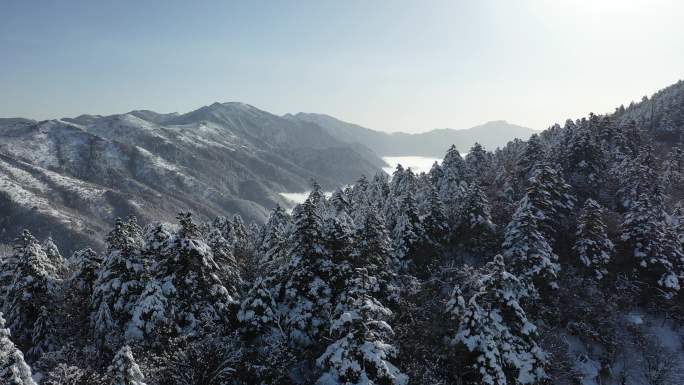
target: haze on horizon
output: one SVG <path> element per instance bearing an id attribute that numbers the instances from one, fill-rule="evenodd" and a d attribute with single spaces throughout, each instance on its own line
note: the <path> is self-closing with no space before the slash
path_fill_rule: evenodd
<path id="1" fill-rule="evenodd" d="M 0 15 L 0 117 L 57 118 L 85 113 L 112 114 L 137 109 L 185 112 L 218 101 L 240 101 L 277 114 L 301 111 L 323 113 L 371 128 L 392 131 L 419 132 L 435 128 L 468 128 L 494 119 L 538 129 L 592 112 L 602 113 L 650 94 L 684 77 L 684 3 L 675 0 L 593 1 L 588 0 L 460 1 L 228 2 L 218 0 L 193 2 L 169 1 L 134 2 L 52 1 L 34 2 L 3 0 Z"/>

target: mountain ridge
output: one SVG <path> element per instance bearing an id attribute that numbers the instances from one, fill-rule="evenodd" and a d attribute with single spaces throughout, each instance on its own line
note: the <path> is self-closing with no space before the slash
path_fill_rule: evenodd
<path id="1" fill-rule="evenodd" d="M 344 121 L 329 115 L 299 112 L 295 114 L 284 114 L 285 118 L 293 120 L 302 120 L 318 124 L 340 140 L 349 143 L 357 142 L 362 143 L 381 156 L 416 156 L 437 157 L 441 158 L 444 154 L 444 143 L 455 144 L 460 152 L 465 153 L 476 142 L 491 150 L 505 146 L 507 142 L 516 138 L 525 139 L 537 132 L 529 128 L 508 123 L 504 120 L 493 120 L 474 127 L 463 129 L 440 128 L 420 133 L 413 133 L 395 132 L 389 133 L 372 129 Z"/>
<path id="2" fill-rule="evenodd" d="M 290 121 L 250 106 L 214 104 L 183 114 L 160 114 L 144 110 L 107 116 L 91 115 L 40 121 L 18 118 L 0 119 L 0 208 L 8 213 L 0 224 L 0 243 L 9 242 L 24 227 L 34 228 L 40 237 L 52 236 L 60 247 L 69 251 L 83 244 L 99 244 L 102 234 L 117 216 L 137 215 L 143 223 L 152 219 L 172 220 L 178 210 L 190 210 L 206 219 L 222 215 L 240 214 L 248 221 L 263 222 L 272 207 L 289 204 L 279 193 L 307 190 L 313 178 L 327 190 L 354 181 L 359 175 L 380 172 L 384 163 L 369 150 L 339 141 L 314 124 Z"/>

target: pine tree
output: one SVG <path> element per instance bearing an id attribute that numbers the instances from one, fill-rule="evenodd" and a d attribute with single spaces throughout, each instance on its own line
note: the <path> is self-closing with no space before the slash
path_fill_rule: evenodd
<path id="1" fill-rule="evenodd" d="M 465 158 L 465 162 L 468 175 L 468 180 L 472 182 L 474 181 L 480 184 L 485 183 L 487 175 L 490 171 L 492 166 L 492 157 L 477 141 L 471 148 Z"/>
<path id="2" fill-rule="evenodd" d="M 667 159 L 663 164 L 663 171 L 662 175 L 663 183 L 667 188 L 670 191 L 674 192 L 681 189 L 684 178 L 684 148 L 677 146 L 672 148 L 667 157 Z"/>
<path id="3" fill-rule="evenodd" d="M 441 166 L 436 160 L 431 167 L 431 168 L 427 175 L 429 180 L 434 186 L 439 187 L 442 179 L 443 179 L 444 173 Z"/>
<path id="4" fill-rule="evenodd" d="M 387 174 L 383 172 L 378 172 L 374 177 L 368 187 L 367 197 L 370 204 L 378 206 L 385 202 L 388 198 L 390 194 L 390 188 Z"/>
<path id="5" fill-rule="evenodd" d="M 15 242 L 14 253 L 16 260 L 14 280 L 6 291 L 4 306 L 4 312 L 7 319 L 8 326 L 13 332 L 20 346 L 30 346 L 34 325 L 40 315 L 41 306 L 50 306 L 50 286 L 53 278 L 50 274 L 51 265 L 42 247 L 29 231 L 24 230 L 22 234 Z"/>
<path id="6" fill-rule="evenodd" d="M 116 354 L 112 361 L 112 364 L 108 367 L 108 372 L 113 381 L 112 385 L 146 385 L 144 381 L 144 377 L 139 367 L 134 358 L 130 347 L 126 345 L 121 348 Z"/>
<path id="7" fill-rule="evenodd" d="M 69 278 L 71 286 L 76 288 L 79 293 L 85 298 L 89 299 L 92 294 L 95 283 L 97 278 L 98 272 L 101 267 L 103 260 L 101 256 L 90 248 L 75 251 L 70 259 L 72 275 Z"/>
<path id="8" fill-rule="evenodd" d="M 147 264 L 141 255 L 142 243 L 142 232 L 135 221 L 130 218 L 126 221 L 117 218 L 114 228 L 107 237 L 107 249 L 102 266 L 98 273 L 91 299 L 91 307 L 93 311 L 91 318 L 91 325 L 96 334 L 104 341 L 106 336 L 116 335 L 130 319 L 133 308 L 146 285 L 144 279 L 148 276 L 146 272 Z M 106 322 L 98 325 L 99 321 Z M 106 329 L 113 326 L 112 330 Z"/>
<path id="9" fill-rule="evenodd" d="M 645 145 L 637 150 L 637 156 L 624 159 L 617 167 L 617 175 L 619 183 L 617 195 L 621 207 L 625 210 L 629 210 L 632 204 L 639 199 L 639 194 L 656 195 L 661 195 L 663 190 L 660 182 L 662 181 L 658 176 L 658 167 L 653 148 L 649 145 Z"/>
<path id="10" fill-rule="evenodd" d="M 219 276 L 222 282 L 239 282 L 239 265 L 233 253 L 233 246 L 222 236 L 221 231 L 213 227 L 206 236 L 206 242 L 213 254 L 214 259 L 220 270 L 220 274 Z M 248 266 L 248 271 L 254 271 L 260 267 L 256 266 Z"/>
<path id="11" fill-rule="evenodd" d="M 0 383 L 7 385 L 37 385 L 32 378 L 31 369 L 25 361 L 22 353 L 14 344 L 10 338 L 10 330 L 6 328 L 5 321 L 1 312 L 0 314 Z"/>
<path id="12" fill-rule="evenodd" d="M 458 225 L 459 212 L 463 197 L 464 197 L 467 184 L 466 183 L 467 172 L 465 163 L 453 144 L 449 149 L 441 165 L 442 176 L 437 185 L 442 202 L 444 206 L 448 221 L 452 229 Z"/>
<path id="13" fill-rule="evenodd" d="M 170 315 L 170 306 L 169 301 L 159 283 L 155 280 L 149 279 L 144 290 L 138 298 L 131 311 L 131 319 L 128 323 L 125 331 L 124 336 L 127 341 L 138 342 L 155 342 L 162 328 L 171 324 Z M 105 325 L 109 322 L 107 319 L 108 315 L 104 312 L 101 323 Z M 102 310 L 106 313 L 106 307 Z"/>
<path id="14" fill-rule="evenodd" d="M 370 190 L 370 185 L 365 175 L 362 176 L 353 186 L 351 190 L 350 197 L 353 212 L 364 211 L 366 207 L 370 204 L 369 198 Z"/>
<path id="15" fill-rule="evenodd" d="M 478 253 L 487 254 L 494 240 L 496 227 L 492 221 L 489 202 L 487 196 L 477 183 L 473 182 L 468 186 L 461 211 L 461 222 L 456 231 L 462 245 L 469 251 Z"/>
<path id="16" fill-rule="evenodd" d="M 404 266 L 410 265 L 417 256 L 417 247 L 424 239 L 425 233 L 419 218 L 416 201 L 412 193 L 409 191 L 404 194 L 399 206 L 398 215 L 392 232 L 393 244 L 396 259 Z"/>
<path id="17" fill-rule="evenodd" d="M 558 258 L 553 252 L 550 245 L 539 229 L 537 216 L 535 214 L 536 210 L 525 196 L 520 202 L 511 222 L 506 227 L 503 247 L 503 255 L 510 265 L 513 272 L 522 280 L 533 283 L 537 290 L 557 287 L 557 277 L 560 267 L 557 262 Z"/>
<path id="18" fill-rule="evenodd" d="M 49 272 L 52 276 L 57 277 L 64 277 L 67 272 L 67 265 L 66 261 L 60 252 L 57 246 L 53 241 L 52 237 L 48 237 L 43 241 L 42 247 L 47 257 L 50 262 L 50 268 Z"/>
<path id="19" fill-rule="evenodd" d="M 344 210 L 340 212 L 328 212 L 323 221 L 323 241 L 331 259 L 335 263 L 341 261 L 349 255 L 353 239 L 353 233 L 354 223 Z"/>
<path id="20" fill-rule="evenodd" d="M 288 244 L 288 233 L 291 222 L 291 218 L 283 208 L 278 205 L 272 212 L 267 223 L 265 224 L 263 239 L 259 247 L 260 260 L 260 264 L 266 271 L 273 270 L 276 266 L 281 265 L 286 263 Z"/>
<path id="21" fill-rule="evenodd" d="M 242 218 L 239 214 L 235 214 L 233 218 L 232 225 L 233 237 L 233 251 L 236 259 L 242 263 L 250 260 L 249 251 L 250 253 L 250 246 L 248 234 L 247 229 Z"/>
<path id="22" fill-rule="evenodd" d="M 271 291 L 272 280 L 268 277 L 267 278 L 257 277 L 252 287 L 245 296 L 240 306 L 240 309 L 237 315 L 238 320 L 243 324 L 248 333 L 260 334 L 264 332 L 267 328 L 279 326 L 279 314 L 277 304 Z"/>
<path id="23" fill-rule="evenodd" d="M 676 205 L 674 210 L 670 217 L 670 224 L 680 244 L 684 247 L 684 207 L 681 203 Z"/>
<path id="24" fill-rule="evenodd" d="M 681 245 L 676 245 L 676 237 L 668 236 L 668 231 L 662 206 L 662 199 L 657 196 L 651 197 L 641 193 L 636 201 L 632 204 L 621 225 L 621 239 L 631 266 L 638 272 L 642 279 L 654 287 L 658 287 L 669 295 L 680 289 L 678 274 L 675 270 L 681 255 Z"/>
<path id="25" fill-rule="evenodd" d="M 294 217 L 294 227 L 290 240 L 290 257 L 288 271 L 288 278 L 285 285 L 285 294 L 284 303 L 286 310 L 285 320 L 291 338 L 299 344 L 306 346 L 314 342 L 317 338 L 327 327 L 331 303 L 332 291 L 328 283 L 333 272 L 334 267 L 323 244 L 322 229 L 322 220 L 318 209 L 312 199 L 307 198 Z"/>
<path id="26" fill-rule="evenodd" d="M 347 384 L 374 384 L 403 385 L 408 383 L 408 377 L 404 374 L 391 362 L 396 356 L 399 351 L 388 342 L 393 336 L 393 330 L 385 320 L 391 316 L 391 311 L 371 297 L 363 296 L 355 299 L 350 298 L 346 311 L 333 321 L 331 328 L 332 334 L 338 337 L 317 360 L 317 364 L 323 369 L 324 373 L 319 379 L 317 383 L 322 385 Z"/>
<path id="27" fill-rule="evenodd" d="M 502 256 L 496 256 L 493 261 L 485 265 L 484 272 L 474 283 L 474 287 L 464 293 L 457 285 L 447 305 L 447 311 L 455 323 L 455 328 L 449 341 L 452 346 L 466 351 L 465 360 L 471 370 L 463 371 L 463 383 L 497 385 L 520 384 L 543 384 L 548 378 L 545 369 L 547 362 L 547 355 L 539 346 L 537 342 L 539 338 L 535 325 L 530 322 L 520 303 L 532 295 L 527 283 L 506 271 Z"/>
<path id="28" fill-rule="evenodd" d="M 221 282 L 220 278 L 222 271 L 214 259 L 211 249 L 202 239 L 198 226 L 193 222 L 191 213 L 180 213 L 178 217 L 180 228 L 168 241 L 168 246 L 164 252 L 164 258 L 158 260 L 153 269 L 162 291 L 164 297 L 168 298 L 168 302 L 171 307 L 167 311 L 174 316 L 174 320 L 177 330 L 182 334 L 193 334 L 199 332 L 202 326 L 208 322 L 215 323 L 227 323 L 231 306 L 237 302 L 239 282 Z M 240 277 L 236 272 L 233 276 Z"/>
<path id="29" fill-rule="evenodd" d="M 581 214 L 578 221 L 576 236 L 577 239 L 574 248 L 579 258 L 581 265 L 592 272 L 596 279 L 600 280 L 608 273 L 607 268 L 614 250 L 613 244 L 608 237 L 606 231 L 606 226 L 603 221 L 603 208 L 595 201 L 591 199 L 587 199 L 584 204 Z"/>
<path id="30" fill-rule="evenodd" d="M 400 262 L 393 258 L 393 252 L 390 239 L 382 217 L 375 207 L 370 207 L 366 214 L 363 222 L 356 230 L 352 250 L 348 260 L 351 270 L 363 267 L 368 275 L 374 277 L 373 284 L 369 284 L 364 287 L 384 302 L 395 300 L 398 293 L 394 271 L 400 267 Z"/>
<path id="31" fill-rule="evenodd" d="M 316 180 L 311 180 L 311 191 L 308 198 L 309 198 L 311 202 L 316 208 L 321 216 L 324 209 L 325 209 L 326 199 L 321 186 L 317 182 Z"/>
<path id="32" fill-rule="evenodd" d="M 32 343 L 30 348 L 27 353 L 29 357 L 38 358 L 41 354 L 52 351 L 57 350 L 60 345 L 58 341 L 57 334 L 58 332 L 54 321 L 46 306 L 41 306 L 38 317 L 33 326 L 31 339 Z"/>
<path id="33" fill-rule="evenodd" d="M 567 225 L 565 221 L 570 215 L 575 205 L 575 198 L 571 192 L 571 187 L 567 185 L 554 168 L 547 164 L 538 164 L 535 168 L 530 179 L 526 194 L 527 199 L 534 210 L 538 221 L 539 228 L 547 239 L 554 240 L 556 237 Z"/>
<path id="34" fill-rule="evenodd" d="M 393 313 L 376 298 L 389 299 L 391 291 L 390 284 L 391 275 L 387 261 L 390 253 L 388 240 L 377 211 L 371 207 L 367 213 L 363 226 L 357 230 L 355 248 L 346 260 L 338 261 L 340 283 L 338 287 L 336 305 L 333 311 L 333 321 L 330 328 L 330 333 L 335 340 L 317 360 L 317 364 L 324 372 L 317 384 L 359 384 L 363 383 L 406 384 L 409 380 L 392 362 L 399 351 L 390 344 L 394 336 L 394 332 L 387 322 Z"/>
<path id="35" fill-rule="evenodd" d="M 112 346 L 118 337 L 116 333 L 117 325 L 111 314 L 110 308 L 106 302 L 101 302 L 95 313 L 91 315 L 91 322 L 95 339 L 98 347 L 108 346 Z"/>
<path id="36" fill-rule="evenodd" d="M 517 170 L 517 180 L 522 182 L 522 187 L 527 185 L 527 181 L 532 175 L 533 170 L 540 164 L 544 162 L 546 156 L 544 147 L 540 139 L 538 134 L 533 134 L 526 143 L 524 149 L 517 162 L 516 168 Z M 524 193 L 524 189 L 519 189 L 520 194 Z"/>
<path id="37" fill-rule="evenodd" d="M 342 212 L 349 213 L 351 208 L 351 204 L 347 196 L 339 187 L 336 191 L 334 191 L 330 199 L 330 202 L 335 212 Z"/>
<path id="38" fill-rule="evenodd" d="M 440 197 L 435 187 L 430 183 L 428 184 L 427 209 L 427 213 L 421 220 L 423 228 L 430 246 L 433 248 L 439 247 L 444 240 L 448 232 L 448 223 Z"/>
<path id="39" fill-rule="evenodd" d="M 601 147 L 592 134 L 589 128 L 585 125 L 574 132 L 571 141 L 566 148 L 567 154 L 563 160 L 565 173 L 567 180 L 574 188 L 580 197 L 585 198 L 598 196 L 596 187 L 602 185 L 603 177 L 602 169 L 605 163 Z"/>

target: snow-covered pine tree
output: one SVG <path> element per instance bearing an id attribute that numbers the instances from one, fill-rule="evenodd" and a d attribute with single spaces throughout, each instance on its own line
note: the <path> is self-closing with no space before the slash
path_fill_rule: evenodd
<path id="1" fill-rule="evenodd" d="M 459 242 L 468 252 L 478 253 L 485 257 L 491 250 L 496 234 L 496 227 L 492 221 L 489 201 L 486 195 L 477 182 L 473 182 L 468 186 L 461 210 L 461 221 L 455 232 L 458 236 Z"/>
<path id="2" fill-rule="evenodd" d="M 32 377 L 31 369 L 25 361 L 22 352 L 15 346 L 10 337 L 10 330 L 6 327 L 2 312 L 0 314 L 0 382 L 5 385 L 37 385 Z"/>
<path id="3" fill-rule="evenodd" d="M 363 223 L 356 230 L 351 254 L 349 260 L 353 268 L 363 267 L 368 275 L 374 277 L 373 284 L 364 287 L 384 302 L 395 299 L 398 290 L 395 280 L 394 271 L 400 267 L 400 262 L 393 258 L 393 252 L 390 238 L 382 217 L 375 207 L 371 206 L 367 211 Z"/>
<path id="4" fill-rule="evenodd" d="M 525 144 L 525 146 L 517 161 L 516 168 L 517 172 L 516 174 L 517 178 L 516 179 L 520 184 L 520 188 L 516 189 L 518 194 L 524 194 L 524 189 L 527 185 L 527 182 L 536 166 L 544 162 L 546 157 L 545 149 L 538 134 L 533 134 Z"/>
<path id="5" fill-rule="evenodd" d="M 503 245 L 503 254 L 515 275 L 522 280 L 533 283 L 537 290 L 543 291 L 548 288 L 557 288 L 557 276 L 560 269 L 557 256 L 553 251 L 547 240 L 539 229 L 537 216 L 534 214 L 538 211 L 525 196 L 520 202 L 513 218 L 506 228 Z"/>
<path id="6" fill-rule="evenodd" d="M 70 259 L 70 271 L 72 272 L 69 278 L 70 286 L 74 288 L 85 298 L 90 299 L 97 278 L 98 272 L 101 267 L 103 260 L 102 256 L 89 248 L 74 251 Z"/>
<path id="7" fill-rule="evenodd" d="M 131 311 L 131 319 L 128 323 L 124 334 L 125 340 L 133 342 L 154 342 L 158 341 L 160 332 L 162 328 L 171 324 L 169 300 L 165 295 L 163 290 L 157 281 L 152 279 L 148 279 L 145 288 L 137 300 Z M 100 315 L 104 318 L 102 323 L 107 324 L 107 314 L 105 313 Z"/>
<path id="8" fill-rule="evenodd" d="M 465 162 L 454 145 L 452 145 L 447 152 L 442 163 L 440 168 L 442 173 L 441 178 L 437 184 L 440 197 L 444 206 L 446 215 L 451 229 L 455 229 L 458 224 L 460 207 L 465 194 L 467 173 Z"/>
<path id="9" fill-rule="evenodd" d="M 394 334 L 392 329 L 386 321 L 392 314 L 390 310 L 385 307 L 371 296 L 362 295 L 358 298 L 348 297 L 345 310 L 331 325 L 331 333 L 338 339 L 327 347 L 326 351 L 317 359 L 317 363 L 324 373 L 317 381 L 317 385 L 375 384 L 398 385 L 404 385 L 408 383 L 408 377 L 399 370 L 392 362 L 398 352 L 397 348 L 390 344 Z"/>
<path id="10" fill-rule="evenodd" d="M 678 146 L 674 146 L 663 163 L 662 181 L 668 192 L 675 193 L 680 190 L 684 181 L 684 148 Z"/>
<path id="11" fill-rule="evenodd" d="M 345 211 L 337 211 L 333 208 L 327 212 L 323 221 L 323 241 L 333 263 L 337 263 L 347 258 L 350 252 L 353 239 L 353 231 L 354 225 L 353 221 Z"/>
<path id="12" fill-rule="evenodd" d="M 670 217 L 669 223 L 675 233 L 680 244 L 684 247 L 684 207 L 681 203 L 676 205 Z"/>
<path id="13" fill-rule="evenodd" d="M 383 172 L 378 172 L 373 178 L 369 185 L 367 195 L 369 203 L 377 206 L 383 204 L 388 198 L 390 194 L 390 188 L 387 174 Z"/>
<path id="14" fill-rule="evenodd" d="M 57 246 L 53 241 L 52 237 L 48 237 L 43 241 L 42 246 L 45 253 L 47 257 L 50 262 L 50 269 L 49 273 L 55 277 L 66 278 L 67 268 L 67 264 L 65 258 L 61 254 Z"/>
<path id="15" fill-rule="evenodd" d="M 40 315 L 41 306 L 51 306 L 50 293 L 50 286 L 54 278 L 49 274 L 52 267 L 50 262 L 41 246 L 28 230 L 24 230 L 20 236 L 15 242 L 14 250 L 15 264 L 14 278 L 9 287 L 5 290 L 4 304 L 3 308 L 8 326 L 13 332 L 15 339 L 20 346 L 31 346 L 33 327 Z"/>
<path id="16" fill-rule="evenodd" d="M 144 377 L 140 369 L 133 356 L 131 349 L 127 344 L 120 349 L 118 351 L 113 359 L 111 364 L 108 369 L 109 377 L 113 380 L 112 385 L 146 385 Z"/>
<path id="17" fill-rule="evenodd" d="M 360 179 L 354 184 L 351 190 L 350 198 L 352 207 L 352 212 L 364 211 L 369 204 L 370 185 L 365 175 L 362 175 Z"/>
<path id="18" fill-rule="evenodd" d="M 264 233 L 262 241 L 259 247 L 260 261 L 260 266 L 267 271 L 271 271 L 277 266 L 285 264 L 286 262 L 288 247 L 288 233 L 292 220 L 289 214 L 278 204 L 271 214 L 267 222 L 264 227 Z"/>
<path id="19" fill-rule="evenodd" d="M 381 218 L 372 206 L 368 211 L 363 226 L 358 229 L 356 236 L 355 249 L 342 260 L 337 262 L 340 281 L 336 288 L 337 299 L 330 331 L 331 336 L 336 339 L 317 360 L 317 364 L 324 372 L 316 384 L 359 384 L 363 383 L 406 384 L 409 379 L 393 363 L 398 351 L 391 343 L 395 333 L 387 322 L 393 313 L 376 298 L 388 299 L 391 290 L 387 290 L 391 275 L 387 261 L 389 256 L 388 241 L 383 233 Z"/>
<path id="20" fill-rule="evenodd" d="M 325 208 L 325 204 L 326 198 L 320 185 L 317 181 L 312 179 L 310 183 L 311 183 L 311 192 L 309 193 L 309 197 L 311 201 L 319 210 L 323 210 Z"/>
<path id="21" fill-rule="evenodd" d="M 93 332 L 98 348 L 102 348 L 104 346 L 113 346 L 119 337 L 117 328 L 119 327 L 112 316 L 110 308 L 106 302 L 100 302 L 100 304 L 96 311 L 90 315 L 90 321 Z"/>
<path id="22" fill-rule="evenodd" d="M 606 276 L 608 272 L 607 268 L 614 250 L 614 245 L 608 237 L 606 230 L 606 226 L 603 221 L 604 209 L 595 201 L 589 198 L 585 202 L 578 220 L 575 245 L 573 250 L 578 254 L 580 265 L 591 272 L 591 274 L 599 280 Z"/>
<path id="23" fill-rule="evenodd" d="M 630 207 L 625 216 L 620 228 L 621 238 L 628 262 L 643 280 L 653 287 L 664 291 L 666 295 L 671 295 L 680 289 L 679 275 L 676 269 L 681 251 L 681 245 L 675 245 L 676 237 L 668 237 L 668 230 L 662 205 L 662 198 L 657 196 L 653 197 L 645 194 L 640 194 Z"/>
<path id="24" fill-rule="evenodd" d="M 34 323 L 32 330 L 31 343 L 31 348 L 27 351 L 27 355 L 35 359 L 39 358 L 42 354 L 59 349 L 60 345 L 58 339 L 58 331 L 53 316 L 48 310 L 46 306 L 41 306 L 38 317 Z"/>
<path id="25" fill-rule="evenodd" d="M 532 172 L 532 177 L 529 179 L 526 194 L 527 199 L 534 210 L 538 223 L 539 228 L 547 239 L 552 241 L 567 225 L 566 220 L 573 211 L 575 204 L 575 198 L 571 192 L 571 188 L 558 173 L 555 168 L 548 164 L 542 163 L 536 166 Z"/>
<path id="26" fill-rule="evenodd" d="M 658 176 L 658 172 L 659 168 L 654 153 L 653 146 L 646 145 L 638 148 L 638 156 L 625 158 L 616 168 L 616 172 L 618 179 L 618 189 L 616 195 L 619 200 L 619 204 L 625 211 L 629 210 L 632 204 L 639 199 L 639 194 L 656 195 L 661 195 L 663 190 L 660 183 L 662 181 Z"/>
<path id="27" fill-rule="evenodd" d="M 397 215 L 392 233 L 393 245 L 393 249 L 395 253 L 395 257 L 403 266 L 407 267 L 415 264 L 415 259 L 420 259 L 418 255 L 418 247 L 424 241 L 425 233 L 418 214 L 417 204 L 412 192 L 409 190 L 404 193 L 398 206 L 398 210 Z"/>
<path id="28" fill-rule="evenodd" d="M 596 187 L 602 185 L 603 174 L 602 170 L 605 164 L 604 157 L 600 144 L 597 141 L 588 124 L 585 124 L 573 132 L 571 140 L 565 150 L 567 150 L 563 160 L 563 167 L 568 183 L 572 185 L 577 194 L 582 198 L 597 197 L 598 190 Z"/>
<path id="29" fill-rule="evenodd" d="M 447 305 L 447 311 L 455 323 L 452 335 L 449 340 L 451 345 L 466 352 L 464 359 L 471 370 L 463 371 L 461 382 L 469 384 L 505 385 L 514 384 L 544 384 L 548 378 L 544 368 L 548 365 L 547 354 L 539 347 L 537 329 L 528 318 L 520 303 L 531 295 L 530 289 L 527 283 L 506 271 L 502 256 L 497 256 L 486 265 L 482 274 L 472 287 L 465 291 L 456 286 Z"/>
<path id="30" fill-rule="evenodd" d="M 143 242 L 141 231 L 136 222 L 130 218 L 125 221 L 120 218 L 116 220 L 115 227 L 107 237 L 107 251 L 96 281 L 91 298 L 91 326 L 100 342 L 106 342 L 111 335 L 118 335 L 118 333 L 130 319 L 132 310 L 145 287 L 145 283 L 147 264 L 141 253 Z"/>
<path id="31" fill-rule="evenodd" d="M 173 320 L 179 333 L 186 335 L 198 333 L 206 322 L 225 324 L 228 320 L 230 309 L 238 299 L 238 288 L 241 282 L 221 282 L 220 278 L 222 271 L 214 259 L 211 249 L 202 239 L 199 229 L 193 221 L 191 213 L 180 213 L 178 217 L 180 228 L 168 241 L 168 245 L 164 253 L 164 258 L 157 261 L 154 267 L 155 276 L 162 290 L 162 295 L 167 298 L 170 308 L 166 311 L 174 316 Z M 153 293 L 158 296 L 156 288 Z M 237 273 L 232 275 L 238 277 Z"/>
<path id="32" fill-rule="evenodd" d="M 206 236 L 206 242 L 212 251 L 215 261 L 220 269 L 220 277 L 223 282 L 239 282 L 239 277 L 235 275 L 239 273 L 240 269 L 237 261 L 233 253 L 233 246 L 222 236 L 221 231 L 215 228 L 211 228 Z M 260 267 L 257 266 L 247 266 L 247 271 L 254 271 Z"/>
<path id="33" fill-rule="evenodd" d="M 233 229 L 233 225 L 232 221 L 228 218 L 224 216 L 218 216 L 212 221 L 211 228 L 218 229 L 225 240 L 230 244 L 232 248 L 236 241 Z"/>
<path id="34" fill-rule="evenodd" d="M 66 323 L 67 328 L 73 327 L 79 331 L 75 332 L 68 332 L 66 333 L 89 335 L 89 331 L 87 327 L 91 315 L 90 302 L 97 276 L 102 264 L 102 256 L 89 248 L 75 251 L 69 259 L 68 264 L 69 273 L 64 285 L 64 290 L 59 292 L 63 295 L 62 308 L 66 314 Z"/>
<path id="35" fill-rule="evenodd" d="M 342 190 L 338 188 L 333 193 L 330 199 L 330 203 L 332 208 L 335 212 L 342 212 L 349 213 L 351 205 L 347 196 Z"/>
<path id="36" fill-rule="evenodd" d="M 428 187 L 426 207 L 426 214 L 420 219 L 425 232 L 425 236 L 430 246 L 434 248 L 440 247 L 444 240 L 448 232 L 448 222 L 445 214 L 443 205 L 436 189 L 432 183 L 427 183 Z"/>
<path id="37" fill-rule="evenodd" d="M 257 335 L 262 334 L 270 327 L 280 327 L 280 314 L 278 310 L 277 304 L 272 293 L 274 283 L 272 277 L 257 277 L 253 285 L 249 291 L 244 297 L 237 315 L 238 320 L 242 323 L 245 331 L 249 334 L 253 334 Z"/>
<path id="38" fill-rule="evenodd" d="M 439 162 L 435 161 L 427 174 L 429 180 L 435 187 L 439 188 L 441 180 L 442 180 L 444 174 L 441 166 Z"/>
<path id="39" fill-rule="evenodd" d="M 390 191 L 392 196 L 397 197 L 404 193 L 403 189 L 408 186 L 405 179 L 407 172 L 401 164 L 397 164 L 396 168 L 392 174 L 392 177 L 390 183 Z"/>
<path id="40" fill-rule="evenodd" d="M 244 263 L 251 259 L 249 254 L 250 250 L 250 245 L 247 228 L 244 223 L 242 217 L 238 214 L 233 216 L 232 224 L 233 234 L 234 235 L 233 242 L 233 252 L 235 257 L 240 263 Z"/>
<path id="41" fill-rule="evenodd" d="M 393 174 L 390 186 L 390 195 L 384 202 L 384 212 L 385 222 L 388 229 L 394 229 L 400 219 L 399 217 L 403 214 L 403 210 L 404 200 L 408 194 L 411 194 L 414 204 L 417 208 L 415 201 L 415 194 L 417 190 L 416 185 L 416 177 L 410 169 L 404 170 L 400 163 Z"/>
<path id="42" fill-rule="evenodd" d="M 252 220 L 247 228 L 248 237 L 250 248 L 250 253 L 252 258 L 258 258 L 258 247 L 260 246 L 263 233 L 262 228 L 259 224 Z"/>
<path id="43" fill-rule="evenodd" d="M 322 229 L 322 219 L 314 201 L 308 197 L 295 214 L 292 234 L 290 238 L 290 257 L 283 303 L 286 309 L 285 320 L 290 337 L 297 343 L 304 346 L 314 343 L 322 332 L 326 330 L 329 322 L 328 316 L 331 306 L 332 291 L 328 283 L 334 272 L 334 266 L 323 243 Z"/>
<path id="44" fill-rule="evenodd" d="M 485 183 L 487 175 L 490 171 L 492 166 L 492 158 L 491 153 L 488 153 L 482 146 L 482 145 L 476 142 L 471 148 L 465 158 L 465 162 L 469 181 L 473 182 L 474 181 L 480 184 Z"/>

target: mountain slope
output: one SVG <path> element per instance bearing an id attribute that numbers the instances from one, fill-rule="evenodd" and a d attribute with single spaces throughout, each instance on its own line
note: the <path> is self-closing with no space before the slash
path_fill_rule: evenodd
<path id="1" fill-rule="evenodd" d="M 182 115 L 141 111 L 109 116 L 83 115 L 76 118 L 38 122 L 26 119 L 0 119 L 0 206 L 5 214 L 0 225 L 0 243 L 10 241 L 25 226 L 36 229 L 39 236 L 51 235 L 68 251 L 86 239 L 95 242 L 116 217 L 134 214 L 144 222 L 153 219 L 172 220 L 178 210 L 191 210 L 205 218 L 239 213 L 247 220 L 261 222 L 276 204 L 287 204 L 278 193 L 308 190 L 311 179 L 316 179 L 326 190 L 348 183 L 362 174 L 372 175 L 381 169 L 384 163 L 368 150 L 339 141 L 315 124 L 284 119 L 247 105 L 235 103 L 216 104 Z"/>
<path id="2" fill-rule="evenodd" d="M 516 138 L 526 139 L 536 131 L 528 128 L 511 124 L 504 121 L 494 121 L 470 128 L 461 130 L 447 129 L 436 129 L 428 132 L 416 134 L 398 133 L 385 133 L 342 121 L 326 114 L 300 113 L 294 115 L 290 114 L 284 116 L 289 119 L 314 123 L 322 127 L 339 140 L 350 143 L 362 143 L 366 146 L 382 156 L 416 155 L 417 156 L 442 157 L 445 145 L 455 144 L 460 152 L 467 152 L 476 141 L 491 150 L 504 146 L 507 142 Z"/>

